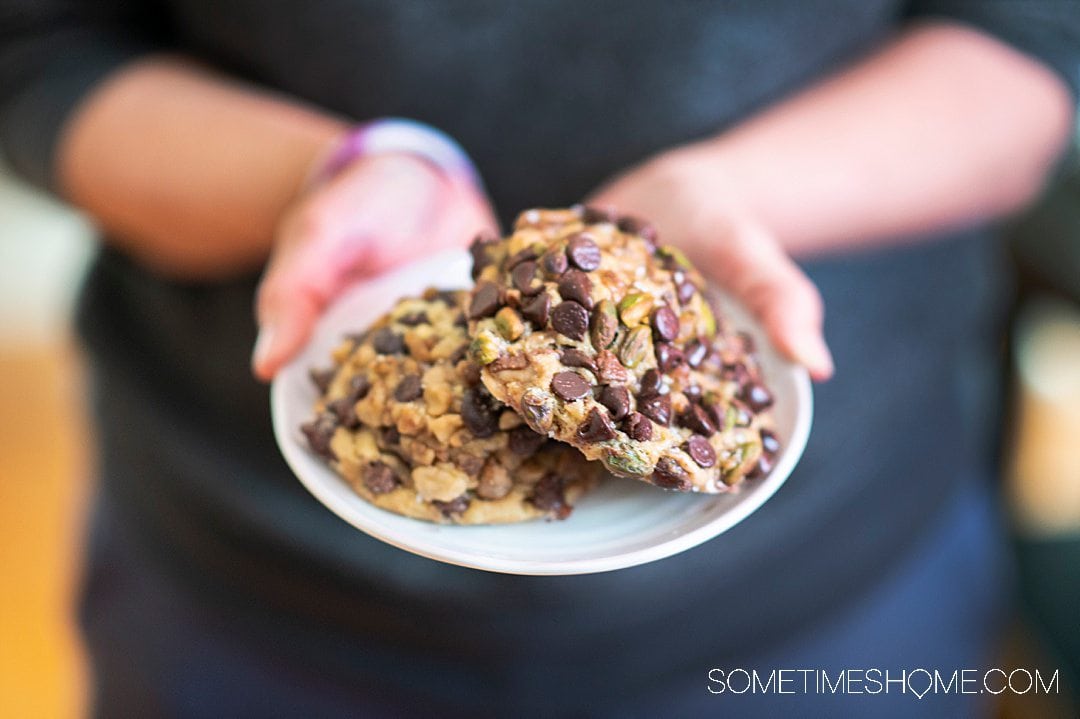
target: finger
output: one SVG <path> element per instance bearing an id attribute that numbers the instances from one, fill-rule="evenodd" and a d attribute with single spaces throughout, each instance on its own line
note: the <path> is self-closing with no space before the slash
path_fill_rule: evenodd
<path id="1" fill-rule="evenodd" d="M 328 248 L 326 238 L 299 238 L 290 243 L 290 249 L 276 255 L 268 268 L 257 294 L 256 313 L 260 329 L 252 357 L 252 368 L 255 375 L 266 382 L 306 344 L 316 322 L 330 301 L 341 291 L 356 267 L 363 267 L 368 244 L 360 237 L 347 242 L 338 242 L 336 248 Z"/>
<path id="2" fill-rule="evenodd" d="M 833 359 L 823 336 L 824 307 L 819 291 L 769 233 L 756 225 L 744 224 L 731 228 L 730 236 L 701 249 L 704 256 L 699 259 L 701 265 L 746 306 L 761 323 L 777 348 L 792 360 L 806 367 L 814 380 L 823 381 L 831 377 L 834 371 Z"/>

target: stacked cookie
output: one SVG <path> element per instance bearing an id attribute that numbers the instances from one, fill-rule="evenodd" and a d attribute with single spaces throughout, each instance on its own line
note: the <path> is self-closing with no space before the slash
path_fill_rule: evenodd
<path id="1" fill-rule="evenodd" d="M 520 521 L 542 516 L 562 518 L 604 472 L 644 480 L 666 489 L 710 493 L 729 491 L 744 479 L 766 474 L 779 447 L 767 414 L 773 398 L 762 382 L 750 337 L 731 331 L 716 314 L 703 279 L 677 249 L 657 246 L 655 232 L 644 222 L 578 206 L 567 210 L 531 210 L 522 214 L 508 238 L 479 238 L 472 244 L 474 286 L 470 292 L 429 292 L 400 302 L 363 335 L 349 338 L 336 350 L 334 370 L 313 375 L 322 390 L 314 421 L 303 427 L 310 443 L 365 499 L 394 512 L 423 519 L 469 524 Z"/>

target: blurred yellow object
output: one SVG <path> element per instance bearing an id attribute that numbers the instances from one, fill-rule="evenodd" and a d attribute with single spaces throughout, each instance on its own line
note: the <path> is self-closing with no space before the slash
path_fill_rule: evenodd
<path id="1" fill-rule="evenodd" d="M 72 595 L 81 553 L 79 548 L 89 473 L 87 430 L 81 407 L 82 385 L 76 357 L 68 346 L 15 347 L 0 344 L 0 489 L 0 574 L 3 578 L 3 590 L 0 594 L 0 717 L 64 719 L 84 716 L 86 683 L 74 622 Z"/>
<path id="2" fill-rule="evenodd" d="M 1012 452 L 1008 464 L 1008 488 L 1013 512 L 1019 528 L 1028 536 L 1048 536 L 1080 532 L 1080 309 L 1064 301 L 1036 300 L 1026 307 L 1018 321 L 1014 344 L 1017 383 Z"/>

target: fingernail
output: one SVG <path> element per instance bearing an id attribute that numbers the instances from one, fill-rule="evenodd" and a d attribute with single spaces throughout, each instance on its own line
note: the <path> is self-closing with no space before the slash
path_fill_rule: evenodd
<path id="1" fill-rule="evenodd" d="M 256 373 L 262 375 L 263 373 L 259 371 L 266 363 L 269 358 L 274 339 L 275 327 L 272 323 L 264 323 L 260 328 L 254 347 L 252 357 L 252 366 Z"/>
<path id="2" fill-rule="evenodd" d="M 834 364 L 832 356 L 824 340 L 820 335 L 815 333 L 802 338 L 798 345 L 797 360 L 808 369 L 813 379 L 820 381 L 828 379 L 834 373 Z"/>

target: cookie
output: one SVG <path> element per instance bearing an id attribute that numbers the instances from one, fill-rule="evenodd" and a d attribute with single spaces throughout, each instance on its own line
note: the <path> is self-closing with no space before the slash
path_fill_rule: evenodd
<path id="1" fill-rule="evenodd" d="M 518 522 L 543 517 L 561 519 L 569 515 L 576 500 L 604 474 L 600 464 L 587 462 L 577 451 L 534 433 L 514 412 L 497 402 L 479 381 L 479 368 L 467 357 L 468 340 L 463 312 L 466 293 L 428 291 L 423 297 L 403 299 L 365 333 L 347 339 L 334 353 L 335 368 L 311 374 L 321 392 L 314 420 L 302 428 L 310 444 L 366 501 L 398 514 L 434 522 L 465 524 L 488 524 Z"/>
<path id="2" fill-rule="evenodd" d="M 726 492 L 745 477 L 766 473 L 778 448 L 766 414 L 772 400 L 745 339 L 717 325 L 716 315 L 706 295 L 704 280 L 677 249 L 656 246 L 656 233 L 643 222 L 585 208 L 527 211 L 518 218 L 514 232 L 506 239 L 478 238 L 472 247 L 475 284 L 467 307 L 474 360 L 482 366 L 481 381 L 496 399 L 513 408 L 534 431 L 575 446 L 590 460 L 599 460 L 614 474 L 642 479 L 667 489 L 713 493 Z"/>

